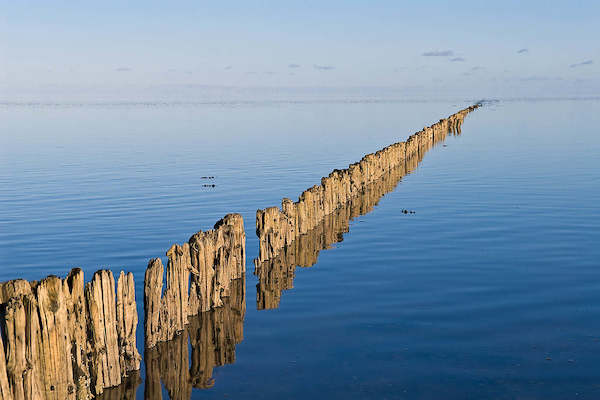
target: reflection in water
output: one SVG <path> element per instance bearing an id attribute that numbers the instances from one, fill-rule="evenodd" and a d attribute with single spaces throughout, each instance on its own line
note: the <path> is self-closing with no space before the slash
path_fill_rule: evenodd
<path id="1" fill-rule="evenodd" d="M 436 135 L 430 140 L 421 142 L 417 155 L 406 159 L 405 163 L 385 173 L 381 178 L 365 187 L 357 196 L 352 197 L 350 201 L 324 217 L 320 224 L 305 234 L 299 236 L 289 245 L 281 250 L 275 258 L 261 262 L 255 261 L 255 269 L 254 274 L 258 276 L 256 304 L 258 310 L 279 308 L 282 291 L 293 288 L 293 282 L 296 266 L 309 267 L 316 263 L 321 250 L 328 249 L 333 244 L 343 241 L 343 234 L 349 232 L 349 224 L 351 220 L 359 216 L 369 213 L 384 195 L 394 190 L 401 178 L 415 170 L 427 151 L 437 144 L 445 139 L 446 135 Z M 450 124 L 447 134 L 460 135 L 461 131 L 461 123 L 454 125 Z"/>
<path id="2" fill-rule="evenodd" d="M 243 322 L 246 310 L 245 297 L 245 279 L 238 279 L 231 282 L 231 296 L 225 299 L 223 306 L 190 318 L 189 323 L 183 332 L 170 341 L 158 343 L 155 347 L 146 350 L 145 355 L 146 376 L 144 399 L 149 400 L 162 400 L 161 381 L 164 386 L 171 400 L 177 400 L 190 399 L 192 388 L 210 388 L 215 384 L 212 376 L 213 368 L 235 362 L 235 355 L 236 345 L 243 340 Z M 191 359 L 188 351 L 191 346 Z"/>
<path id="3" fill-rule="evenodd" d="M 132 400 L 136 398 L 136 391 L 141 382 L 139 371 L 135 371 L 134 373 L 130 373 L 128 377 L 124 378 L 123 382 L 118 386 L 106 389 L 104 391 L 102 395 L 95 397 L 99 400 Z"/>

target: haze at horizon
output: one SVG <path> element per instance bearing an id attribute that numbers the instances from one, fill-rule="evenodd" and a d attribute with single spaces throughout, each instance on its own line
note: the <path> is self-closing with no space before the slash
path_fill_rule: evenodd
<path id="1" fill-rule="evenodd" d="M 108 92 L 111 98 L 143 98 L 145 93 L 194 93 L 195 88 L 313 88 L 316 94 L 334 90 L 362 92 L 358 88 L 386 88 L 395 97 L 469 96 L 474 97 L 523 97 L 596 96 L 600 91 L 598 61 L 600 28 L 597 23 L 600 6 L 592 1 L 569 2 L 551 1 L 486 3 L 461 6 L 435 0 L 421 4 L 382 1 L 368 3 L 332 1 L 325 4 L 313 1 L 280 3 L 272 2 L 249 3 L 234 1 L 223 4 L 180 2 L 174 5 L 157 2 L 106 2 L 95 4 L 13 2 L 3 1 L 0 23 L 0 101 L 11 101 L 62 98 L 84 93 L 88 98 L 100 98 Z"/>

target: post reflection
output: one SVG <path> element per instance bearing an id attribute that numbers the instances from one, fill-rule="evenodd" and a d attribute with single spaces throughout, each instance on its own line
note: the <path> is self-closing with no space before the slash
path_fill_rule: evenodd
<path id="1" fill-rule="evenodd" d="M 142 382 L 139 371 L 132 371 L 130 375 L 125 378 L 123 378 L 123 382 L 118 386 L 110 388 L 105 389 L 101 395 L 96 397 L 99 400 L 132 400 L 136 399 L 136 392 L 138 387 Z"/>
<path id="2" fill-rule="evenodd" d="M 191 398 L 193 388 L 204 389 L 212 387 L 215 383 L 213 376 L 213 368 L 234 363 L 236 347 L 243 339 L 243 323 L 246 309 L 245 298 L 245 279 L 232 280 L 230 297 L 226 298 L 222 307 L 190 317 L 186 329 L 172 340 L 160 343 L 145 352 L 146 377 L 145 381 L 144 396 L 145 400 L 163 400 L 162 387 L 164 386 L 170 400 L 187 400 Z M 130 397 L 121 397 L 126 400 Z"/>

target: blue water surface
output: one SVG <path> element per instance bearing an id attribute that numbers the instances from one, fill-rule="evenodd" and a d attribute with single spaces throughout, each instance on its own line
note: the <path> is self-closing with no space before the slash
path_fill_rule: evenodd
<path id="1" fill-rule="evenodd" d="M 140 316 L 144 273 L 149 258 L 163 256 L 171 244 L 185 242 L 195 231 L 208 229 L 227 212 L 243 214 L 247 236 L 246 308 L 243 341 L 235 346 L 235 362 L 213 369 L 214 387 L 193 390 L 191 398 L 244 398 L 533 399 L 598 398 L 600 389 L 600 100 L 505 101 L 487 105 L 467 116 L 460 136 L 451 136 L 428 152 L 417 169 L 408 175 L 368 213 L 353 219 L 342 241 L 321 252 L 313 267 L 297 268 L 293 288 L 282 293 L 278 309 L 257 310 L 252 260 L 259 252 L 254 223 L 256 209 L 279 204 L 282 197 L 295 198 L 335 168 L 341 168 L 468 105 L 473 101 L 351 101 L 181 103 L 1 104 L 0 113 L 0 281 L 17 278 L 40 279 L 49 274 L 65 276 L 72 267 L 82 267 L 88 279 L 100 267 L 134 272 Z M 141 317 L 137 344 L 142 352 L 143 333 Z M 137 398 L 144 399 L 144 384 L 139 385 Z"/>

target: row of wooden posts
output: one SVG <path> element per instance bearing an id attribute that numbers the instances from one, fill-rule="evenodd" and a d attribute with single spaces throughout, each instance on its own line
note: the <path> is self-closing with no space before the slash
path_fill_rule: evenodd
<path id="1" fill-rule="evenodd" d="M 133 273 L 121 272 L 116 282 L 110 270 L 99 270 L 87 284 L 80 269 L 73 269 L 65 279 L 54 276 L 31 282 L 21 279 L 0 283 L 0 400 L 77 400 L 90 399 L 101 394 L 107 388 L 118 386 L 139 369 L 141 359 L 136 342 L 138 320 Z M 165 342 L 171 341 L 187 329 L 190 318 L 204 312 L 222 307 L 245 274 L 246 257 L 244 224 L 240 214 L 228 214 L 210 230 L 194 234 L 187 243 L 173 245 L 167 252 L 166 277 L 161 258 L 150 259 L 144 278 L 144 335 L 146 352 Z M 274 207 L 256 211 L 256 231 L 259 238 L 259 253 L 254 265 L 261 282 L 268 279 L 273 263 L 292 254 L 300 254 L 301 237 L 321 224 L 337 212 L 348 209 L 356 199 L 361 199 L 401 166 L 403 175 L 412 163 L 416 165 L 426 150 L 449 133 L 459 131 L 465 116 L 480 106 L 474 104 L 414 134 L 405 142 L 396 143 L 364 157 L 361 161 L 341 170 L 335 170 L 318 185 L 304 191 L 296 202 L 283 198 L 281 209 Z M 267 291 L 258 294 L 257 303 L 260 308 L 271 308 L 274 304 Z M 378 198 L 391 188 L 385 184 L 372 193 Z M 271 268 L 260 268 L 266 263 L 271 263 Z"/>

